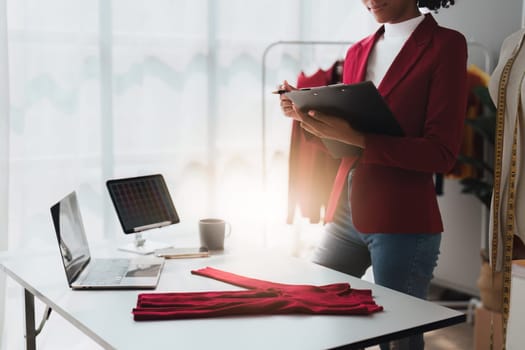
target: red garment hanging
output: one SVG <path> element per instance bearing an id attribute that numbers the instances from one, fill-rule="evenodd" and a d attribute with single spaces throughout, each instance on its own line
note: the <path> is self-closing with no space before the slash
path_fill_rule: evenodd
<path id="1" fill-rule="evenodd" d="M 474 92 L 474 89 L 478 87 L 487 87 L 490 79 L 490 75 L 479 68 L 475 65 L 470 65 L 467 70 L 467 84 L 468 94 L 466 119 L 476 119 L 483 111 L 483 107 L 481 102 Z M 484 155 L 483 137 L 478 134 L 469 124 L 466 124 L 463 131 L 463 138 L 461 146 L 460 153 L 466 156 L 477 159 L 483 159 Z M 445 175 L 446 178 L 458 179 L 469 178 L 483 178 L 483 172 L 472 165 L 463 163 L 458 161 L 455 165 L 452 170 Z"/>
<path id="2" fill-rule="evenodd" d="M 195 274 L 216 279 L 224 282 L 251 289 L 246 291 L 221 291 L 177 293 L 141 293 L 138 297 L 137 306 L 133 309 L 133 313 L 135 321 L 199 318 L 240 315 L 297 314 L 356 315 L 367 315 L 384 309 L 375 303 L 369 290 L 352 289 L 348 283 L 338 283 L 321 286 L 305 285 L 294 285 L 277 283 L 250 278 L 209 267 L 205 268 L 191 272 Z"/>
<path id="3" fill-rule="evenodd" d="M 316 144 L 308 141 L 299 122 L 294 120 L 292 127 L 289 162 L 289 173 L 288 212 L 287 223 L 293 223 L 295 208 L 299 207 L 303 217 L 309 218 L 311 223 L 318 223 L 320 219 L 320 210 L 322 206 L 326 208 L 336 174 L 341 160 L 333 158 Z M 342 71 L 342 61 L 338 61 L 327 70 L 320 69 L 311 76 L 306 76 L 303 71 L 298 75 L 297 88 L 307 88 L 337 83 L 341 81 Z"/>

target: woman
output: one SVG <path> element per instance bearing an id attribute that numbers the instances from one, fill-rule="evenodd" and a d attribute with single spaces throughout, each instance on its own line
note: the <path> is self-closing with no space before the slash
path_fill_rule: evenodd
<path id="1" fill-rule="evenodd" d="M 306 131 L 314 135 L 313 142 L 322 138 L 333 139 L 362 148 L 361 155 L 343 158 L 334 183 L 326 217 L 326 232 L 313 260 L 317 263 L 359 277 L 372 265 L 375 283 L 421 298 L 426 298 L 428 288 L 438 257 L 443 226 L 437 202 L 433 180 L 433 173 L 447 173 L 454 164 L 459 151 L 466 109 L 467 93 L 466 83 L 467 49 L 465 38 L 458 32 L 438 26 L 431 14 L 422 15 L 419 7 L 435 10 L 455 4 L 453 0 L 361 0 L 381 26 L 377 32 L 353 45 L 347 52 L 343 73 L 343 82 L 349 84 L 369 80 L 373 81 L 404 131 L 404 138 L 360 133 L 340 118 L 322 114 L 314 110 L 303 113 L 295 108 L 285 93 L 281 95 L 281 108 L 286 116 L 299 120 Z M 424 349 L 423 335 L 418 335 L 397 342 L 402 349 Z M 285 81 L 282 87 L 285 91 L 295 89 Z M 382 344 L 381 349 L 389 349 L 388 344 Z"/>

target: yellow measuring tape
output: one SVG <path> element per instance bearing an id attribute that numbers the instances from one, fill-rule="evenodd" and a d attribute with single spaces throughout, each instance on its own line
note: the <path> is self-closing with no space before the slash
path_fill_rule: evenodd
<path id="1" fill-rule="evenodd" d="M 507 192 L 505 225 L 500 235 L 500 215 L 501 191 L 504 126 L 506 110 L 507 87 L 511 69 L 515 60 L 523 45 L 524 38 L 523 36 L 503 69 L 500 78 L 498 90 L 497 116 L 496 125 L 494 177 L 493 210 L 493 224 L 492 249 L 491 253 L 493 284 L 496 271 L 498 247 L 498 239 L 501 235 L 503 246 L 503 253 L 502 268 L 503 280 L 502 321 L 503 325 L 502 344 L 502 349 L 506 349 L 506 338 L 507 326 L 510 308 L 510 297 L 513 243 L 515 216 L 515 190 L 517 167 L 517 145 L 518 117 L 515 123 L 514 127 L 511 154 L 509 180 Z M 493 349 L 494 341 L 494 334 L 493 323 L 491 323 L 491 340 L 490 348 Z M 521 110 L 521 97 L 520 95 L 518 109 Z"/>

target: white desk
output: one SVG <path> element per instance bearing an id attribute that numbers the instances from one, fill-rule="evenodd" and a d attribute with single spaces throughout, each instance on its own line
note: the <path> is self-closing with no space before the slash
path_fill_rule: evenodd
<path id="1" fill-rule="evenodd" d="M 341 282 L 349 282 L 353 288 L 371 288 L 376 302 L 384 307 L 384 311 L 367 316 L 283 315 L 231 317 L 183 320 L 135 322 L 130 311 L 136 304 L 138 291 L 74 291 L 69 289 L 58 254 L 47 253 L 28 257 L 0 255 L 0 267 L 25 289 L 27 348 L 36 349 L 35 333 L 34 296 L 39 299 L 68 321 L 102 346 L 109 349 L 154 349 L 158 348 L 207 349 L 305 349 L 354 348 L 372 345 L 418 332 L 423 332 L 464 322 L 465 314 L 399 293 L 299 259 L 271 255 L 247 254 L 242 256 L 218 255 L 206 258 L 167 261 L 157 291 L 195 291 L 236 290 L 240 288 L 211 279 L 190 274 L 190 270 L 210 266 L 250 277 L 284 283 L 320 285 Z"/>

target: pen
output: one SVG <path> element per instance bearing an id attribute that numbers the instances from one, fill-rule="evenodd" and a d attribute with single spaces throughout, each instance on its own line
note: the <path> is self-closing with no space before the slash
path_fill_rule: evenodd
<path id="1" fill-rule="evenodd" d="M 280 90 L 272 91 L 272 94 L 278 94 L 280 95 L 285 93 L 289 91 L 282 89 L 278 89 Z"/>

